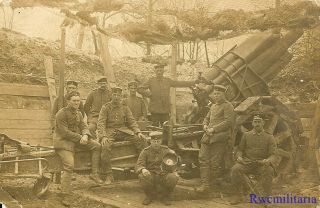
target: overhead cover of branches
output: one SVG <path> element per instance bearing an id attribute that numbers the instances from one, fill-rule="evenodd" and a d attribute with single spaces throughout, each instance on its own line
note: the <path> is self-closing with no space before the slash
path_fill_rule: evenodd
<path id="1" fill-rule="evenodd" d="M 167 21 L 164 21 L 159 18 L 152 24 L 152 29 L 148 29 L 144 23 L 126 23 L 126 25 L 122 27 L 121 34 L 129 40 L 133 42 L 139 42 L 143 41 L 158 44 L 167 44 L 172 41 L 180 41 L 182 42 L 200 40 L 206 40 L 210 38 L 222 39 L 239 35 L 251 30 L 261 30 L 261 31 L 278 28 L 290 29 L 297 28 L 308 28 L 313 26 L 319 22 L 320 8 L 311 2 L 301 2 L 294 5 L 283 5 L 278 8 L 269 8 L 271 9 L 255 12 L 245 12 L 242 10 L 226 10 L 219 12 L 212 16 L 210 16 L 207 8 L 199 8 L 187 11 L 181 11 L 166 9 L 157 12 L 162 14 L 175 16 L 178 20 L 179 24 L 173 24 Z"/>
<path id="2" fill-rule="evenodd" d="M 145 21 L 127 22 L 114 27 L 110 32 L 103 28 L 97 28 L 106 34 L 124 37 L 129 41 L 137 43 L 142 42 L 146 42 L 154 44 L 165 45 L 170 44 L 175 41 L 183 42 L 199 40 L 206 40 L 210 38 L 222 39 L 239 35 L 251 30 L 265 30 L 277 28 L 291 29 L 294 28 L 308 28 L 313 26 L 319 22 L 320 8 L 310 1 L 300 2 L 294 5 L 283 5 L 279 7 L 255 12 L 246 12 L 242 10 L 224 10 L 211 16 L 207 7 L 200 7 L 190 10 L 160 9 L 153 12 L 158 17 L 153 19 L 152 26 L 147 26 Z M 82 24 L 91 25 L 98 25 L 94 13 L 99 12 L 108 13 L 114 11 L 121 11 L 124 6 L 123 1 L 117 0 L 92 0 L 82 4 L 75 0 L 12 0 L 11 6 L 14 8 L 21 7 L 27 7 L 41 5 L 43 6 L 65 8 L 61 11 L 74 20 L 78 21 Z M 78 11 L 74 15 L 72 11 Z M 173 17 L 177 20 L 172 22 Z"/>

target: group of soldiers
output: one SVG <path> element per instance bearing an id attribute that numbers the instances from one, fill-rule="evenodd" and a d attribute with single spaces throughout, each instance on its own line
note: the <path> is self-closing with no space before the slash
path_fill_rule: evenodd
<path id="1" fill-rule="evenodd" d="M 150 99 L 148 110 L 151 114 L 150 119 L 153 126 L 160 126 L 169 119 L 170 111 L 170 87 L 189 87 L 199 83 L 201 81 L 175 81 L 163 76 L 164 72 L 164 66 L 158 64 L 155 68 L 155 76 L 144 83 L 131 82 L 128 84 L 129 96 L 123 100 L 122 87 L 113 87 L 109 90 L 106 76 L 97 80 L 98 87 L 89 94 L 83 105 L 78 91 L 78 83 L 74 81 L 67 81 L 66 86 L 66 94 L 63 98 L 63 106 L 59 106 L 58 100 L 55 101 L 52 110 L 54 121 L 54 146 L 57 154 L 61 159 L 63 166 L 63 173 L 61 181 L 61 193 L 64 205 L 70 205 L 70 198 L 72 191 L 71 183 L 74 166 L 74 158 L 75 148 L 79 145 L 91 151 L 91 171 L 90 178 L 99 184 L 109 184 L 114 181 L 111 164 L 111 155 L 113 143 L 120 140 L 128 140 L 133 142 L 139 154 L 135 169 L 139 177 L 141 185 L 145 193 L 144 205 L 148 205 L 158 197 L 165 205 L 171 205 L 170 196 L 176 185 L 179 178 L 175 170 L 165 172 L 162 167 L 163 157 L 167 154 L 174 154 L 173 150 L 162 144 L 164 139 L 161 132 L 150 132 L 150 141 L 142 134 L 136 121 L 147 120 L 147 110 L 143 99 L 137 96 L 137 92 Z M 235 118 L 233 106 L 225 97 L 226 87 L 216 84 L 210 96 L 214 102 L 203 123 L 204 135 L 201 140 L 201 146 L 199 154 L 201 185 L 194 190 L 198 193 L 208 193 L 212 185 L 223 175 L 224 157 L 230 137 Z M 273 170 L 270 158 L 274 155 L 275 147 L 273 136 L 264 132 L 263 127 L 264 121 L 258 114 L 252 120 L 253 130 L 244 134 L 237 153 L 236 163 L 231 170 L 231 179 L 237 190 L 237 196 L 234 203 L 240 203 L 248 190 L 246 175 L 252 173 L 261 175 L 265 194 L 270 194 Z M 126 134 L 117 131 L 122 128 L 126 128 Z M 86 114 L 87 122 L 83 121 Z"/>

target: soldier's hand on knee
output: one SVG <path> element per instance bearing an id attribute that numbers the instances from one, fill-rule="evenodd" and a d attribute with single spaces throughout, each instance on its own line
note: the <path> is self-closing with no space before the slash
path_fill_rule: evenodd
<path id="1" fill-rule="evenodd" d="M 243 162 L 243 158 L 241 156 L 237 158 L 237 162 L 241 162 L 239 163 Z"/>
<path id="2" fill-rule="evenodd" d="M 258 162 L 261 164 L 264 165 L 270 165 L 270 161 L 268 159 L 264 159 Z"/>
<path id="3" fill-rule="evenodd" d="M 142 175 L 145 177 L 149 177 L 151 175 L 150 171 L 149 171 L 146 169 L 142 169 Z"/>
<path id="4" fill-rule="evenodd" d="M 80 140 L 80 144 L 83 144 L 84 145 L 88 143 L 88 135 L 83 135 L 81 139 Z"/>
<path id="5" fill-rule="evenodd" d="M 214 133 L 214 128 L 208 128 L 207 133 L 209 135 L 213 135 Z"/>
<path id="6" fill-rule="evenodd" d="M 104 146 L 108 144 L 108 138 L 107 137 L 103 137 L 101 140 L 101 145 Z"/>
<path id="7" fill-rule="evenodd" d="M 203 129 L 206 133 L 208 131 L 208 127 L 209 126 L 205 125 L 204 124 Z"/>
<path id="8" fill-rule="evenodd" d="M 139 139 L 143 139 L 144 137 L 144 135 L 143 134 L 139 132 L 138 134 L 137 132 L 137 135 Z"/>

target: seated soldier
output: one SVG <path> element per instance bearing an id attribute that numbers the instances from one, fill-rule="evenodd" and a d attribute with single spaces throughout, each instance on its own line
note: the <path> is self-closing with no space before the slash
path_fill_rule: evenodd
<path id="1" fill-rule="evenodd" d="M 80 94 L 74 91 L 66 95 L 65 97 L 67 101 L 67 106 L 58 111 L 56 117 L 56 121 L 55 134 L 53 142 L 55 150 L 57 154 L 61 159 L 63 167 L 63 174 L 61 180 L 61 190 L 64 197 L 62 203 L 68 206 L 71 204 L 70 197 L 72 193 L 71 182 L 71 178 L 74 167 L 74 154 L 76 145 L 80 145 L 90 150 L 92 154 L 91 158 L 92 168 L 92 172 L 90 176 L 91 179 L 98 183 L 103 183 L 99 177 L 98 172 L 99 169 L 101 145 L 97 142 L 95 140 L 91 139 L 91 135 L 86 125 L 83 120 L 82 114 L 78 110 L 80 103 Z"/>
<path id="2" fill-rule="evenodd" d="M 170 195 L 173 191 L 177 183 L 179 178 L 175 170 L 167 171 L 162 168 L 162 163 L 164 156 L 171 153 L 175 154 L 173 150 L 170 149 L 166 146 L 161 145 L 162 139 L 162 132 L 153 132 L 150 134 L 151 138 L 151 145 L 143 150 L 140 154 L 135 168 L 136 171 L 139 175 L 140 183 L 146 195 L 142 205 L 146 205 L 150 204 L 157 194 L 157 188 L 159 188 L 160 194 L 160 198 L 165 205 L 170 205 Z"/>
<path id="3" fill-rule="evenodd" d="M 244 194 L 248 193 L 250 188 L 249 184 L 248 174 L 253 174 L 258 175 L 261 181 L 263 190 L 264 192 L 264 196 L 270 196 L 272 189 L 272 182 L 274 171 L 272 164 L 276 148 L 276 144 L 273 135 L 266 133 L 263 128 L 264 127 L 264 123 L 263 119 L 259 116 L 254 116 L 252 124 L 254 130 L 244 133 L 239 145 L 239 150 L 237 153 L 237 163 L 232 167 L 231 172 L 231 177 L 234 187 L 238 190 L 236 199 L 231 204 L 237 204 L 244 201 Z"/>
<path id="4" fill-rule="evenodd" d="M 105 179 L 105 183 L 108 184 L 112 183 L 114 179 L 113 178 L 111 164 L 111 152 L 112 146 L 114 141 L 125 140 L 133 141 L 136 147 L 139 152 L 146 147 L 146 142 L 142 135 L 134 118 L 128 106 L 122 102 L 122 89 L 118 87 L 112 87 L 112 100 L 108 103 L 103 106 L 100 112 L 98 120 L 98 137 L 100 142 L 102 146 L 101 153 L 101 170 L 102 179 Z M 119 129 L 121 129 L 122 134 L 119 134 Z"/>

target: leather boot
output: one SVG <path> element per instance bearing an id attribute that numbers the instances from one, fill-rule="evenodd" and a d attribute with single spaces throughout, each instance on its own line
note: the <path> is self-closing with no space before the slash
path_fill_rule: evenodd
<path id="1" fill-rule="evenodd" d="M 151 198 L 147 195 L 146 195 L 142 203 L 144 205 L 148 205 L 152 203 L 152 198 Z"/>
<path id="2" fill-rule="evenodd" d="M 72 190 L 71 183 L 72 177 L 72 173 L 70 172 L 64 171 L 61 178 L 61 189 L 62 193 L 69 194 L 70 194 Z"/>
<path id="3" fill-rule="evenodd" d="M 114 178 L 112 173 L 108 173 L 110 174 L 107 174 L 106 179 L 104 183 L 107 185 L 112 184 L 114 182 Z"/>
<path id="4" fill-rule="evenodd" d="M 91 173 L 89 177 L 91 178 L 89 179 L 92 179 L 95 183 L 99 184 L 103 184 L 103 182 L 100 178 L 99 174 L 95 173 Z"/>
<path id="5" fill-rule="evenodd" d="M 100 178 L 99 174 L 98 174 L 100 162 L 100 152 L 95 150 L 93 152 L 92 150 L 91 161 L 91 169 L 92 173 L 90 174 L 90 178 L 98 184 L 102 184 L 103 182 Z"/>
<path id="6" fill-rule="evenodd" d="M 209 191 L 210 185 L 210 169 L 208 168 L 200 168 L 200 173 L 201 183 L 200 187 L 195 188 L 195 191 L 199 193 L 204 193 Z"/>

